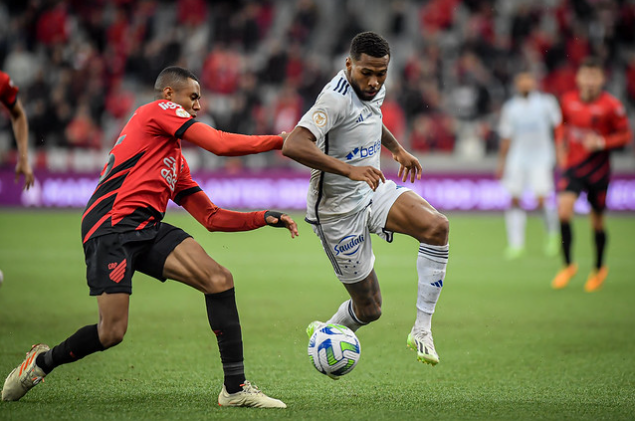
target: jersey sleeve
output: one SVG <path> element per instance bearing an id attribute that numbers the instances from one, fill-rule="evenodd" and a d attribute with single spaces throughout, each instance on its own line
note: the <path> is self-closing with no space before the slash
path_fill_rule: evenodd
<path id="1" fill-rule="evenodd" d="M 509 102 L 503 106 L 501 111 L 501 115 L 499 123 L 498 131 L 500 139 L 507 139 L 511 138 L 512 134 L 513 134 L 511 121 L 510 116 L 510 109 Z"/>
<path id="2" fill-rule="evenodd" d="M 622 147 L 628 144 L 631 140 L 632 135 L 630 129 L 627 115 L 624 107 L 618 99 L 613 98 L 611 105 L 610 112 L 612 134 L 605 136 L 605 149 L 612 149 Z"/>
<path id="3" fill-rule="evenodd" d="M 334 127 L 340 122 L 345 115 L 349 102 L 349 98 L 336 91 L 323 91 L 320 95 L 313 106 L 304 115 L 297 125 L 307 129 L 318 139 L 323 137 Z"/>
<path id="4" fill-rule="evenodd" d="M 6 107 L 10 109 L 14 106 L 17 100 L 17 95 L 19 90 L 17 86 L 14 85 L 9 75 L 6 73 L 0 71 L 0 102 Z"/>
<path id="5" fill-rule="evenodd" d="M 182 160 L 182 167 L 180 172 L 179 177 L 175 186 L 174 198 L 173 200 L 176 204 L 180 205 L 184 198 L 192 194 L 197 192 L 202 191 L 199 185 L 192 179 L 190 170 L 187 162 L 184 157 Z"/>
<path id="6" fill-rule="evenodd" d="M 181 139 L 188 128 L 197 121 L 186 111 L 179 105 L 170 101 L 163 100 L 153 102 L 149 109 L 150 114 L 148 120 L 150 128 L 158 133 L 165 133 L 173 137 Z"/>

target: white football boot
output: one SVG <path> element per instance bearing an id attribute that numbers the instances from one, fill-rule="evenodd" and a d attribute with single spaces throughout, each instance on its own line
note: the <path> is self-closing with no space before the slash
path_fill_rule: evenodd
<path id="1" fill-rule="evenodd" d="M 431 332 L 422 330 L 414 330 L 413 328 L 407 339 L 407 346 L 411 349 L 417 352 L 417 360 L 434 366 L 439 363 L 439 358 L 434 346 L 433 338 Z"/>
<path id="2" fill-rule="evenodd" d="M 246 380 L 244 384 L 242 384 L 243 390 L 232 394 L 228 393 L 224 385 L 219 395 L 218 400 L 219 406 L 228 407 L 243 407 L 266 408 L 287 408 L 286 404 L 280 400 L 269 397 L 257 388 L 257 386 L 252 384 Z"/>
<path id="3" fill-rule="evenodd" d="M 46 344 L 37 344 L 32 346 L 31 350 L 26 353 L 26 357 L 24 361 L 10 373 L 6 379 L 3 387 L 1 396 L 3 401 L 17 401 L 26 394 L 29 390 L 42 381 L 46 375 L 43 370 L 36 365 L 36 360 L 38 355 L 51 349 Z"/>

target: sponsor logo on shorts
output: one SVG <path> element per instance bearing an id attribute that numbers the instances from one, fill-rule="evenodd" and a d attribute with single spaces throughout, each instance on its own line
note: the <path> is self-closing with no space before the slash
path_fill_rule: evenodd
<path id="1" fill-rule="evenodd" d="M 342 254 L 348 256 L 355 254 L 359 249 L 361 245 L 365 240 L 364 235 L 350 235 L 341 239 L 338 244 L 334 246 L 335 256 Z"/>
<path id="2" fill-rule="evenodd" d="M 119 283 L 123 279 L 127 265 L 126 259 L 125 259 L 118 263 L 112 263 L 108 264 L 108 268 L 110 271 L 109 278 L 116 283 Z"/>

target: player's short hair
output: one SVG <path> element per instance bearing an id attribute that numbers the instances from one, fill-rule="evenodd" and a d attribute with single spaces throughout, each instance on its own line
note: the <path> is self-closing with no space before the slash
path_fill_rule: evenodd
<path id="1" fill-rule="evenodd" d="M 199 83 L 198 78 L 193 73 L 187 69 L 176 66 L 170 66 L 163 69 L 157 77 L 154 87 L 155 93 L 160 96 L 164 88 L 168 86 L 176 87 L 181 84 L 187 82 L 187 79 L 192 79 Z"/>
<path id="2" fill-rule="evenodd" d="M 378 34 L 374 32 L 369 31 L 367 32 L 363 32 L 356 35 L 351 42 L 349 53 L 350 57 L 357 61 L 361 58 L 361 54 L 366 54 L 372 57 L 381 58 L 387 55 L 390 56 L 390 48 L 388 42 Z"/>
<path id="3" fill-rule="evenodd" d="M 599 57 L 593 56 L 587 56 L 581 63 L 579 67 L 580 69 L 583 68 L 589 68 L 598 69 L 603 71 L 604 69 L 603 63 L 601 59 Z"/>

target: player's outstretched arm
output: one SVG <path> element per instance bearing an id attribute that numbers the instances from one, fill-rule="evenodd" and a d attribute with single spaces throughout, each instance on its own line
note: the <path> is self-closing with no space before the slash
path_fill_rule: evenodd
<path id="1" fill-rule="evenodd" d="M 409 177 L 412 184 L 414 183 L 415 177 L 420 180 L 422 173 L 422 167 L 418 159 L 403 148 L 399 143 L 391 132 L 382 123 L 382 135 L 381 139 L 382 145 L 388 149 L 393 154 L 393 159 L 400 164 L 398 175 L 401 178 L 402 182 L 406 182 Z"/>
<path id="2" fill-rule="evenodd" d="M 15 182 L 19 181 L 20 175 L 24 175 L 25 179 L 24 189 L 29 189 L 34 183 L 34 176 L 28 160 L 28 123 L 25 111 L 19 99 L 18 99 L 15 104 L 10 110 L 12 125 L 18 149 L 18 157 L 15 172 Z"/>
<path id="3" fill-rule="evenodd" d="M 246 135 L 230 133 L 217 130 L 201 122 L 196 122 L 184 132 L 183 139 L 195 144 L 219 156 L 239 156 L 264 152 L 276 149 L 281 149 L 287 134 L 284 132 L 279 135 Z"/>
<path id="4" fill-rule="evenodd" d="M 203 191 L 197 192 L 186 196 L 180 201 L 180 205 L 184 208 L 202 225 L 210 232 L 218 231 L 225 232 L 229 232 L 250 231 L 268 225 L 276 227 L 282 227 L 288 229 L 292 238 L 299 235 L 295 221 L 288 215 L 280 212 L 274 211 L 240 212 L 223 209 L 215 205 Z"/>
<path id="5" fill-rule="evenodd" d="M 371 166 L 362 166 L 358 167 L 350 165 L 324 153 L 317 146 L 315 136 L 306 128 L 298 126 L 289 134 L 282 149 L 282 153 L 286 156 L 304 165 L 318 170 L 345 176 L 353 180 L 366 182 L 374 191 L 381 182 L 385 182 L 385 178 L 382 172 L 378 169 Z"/>

